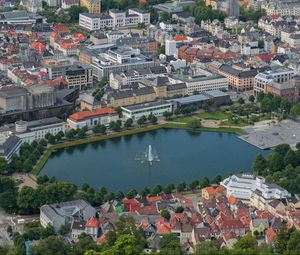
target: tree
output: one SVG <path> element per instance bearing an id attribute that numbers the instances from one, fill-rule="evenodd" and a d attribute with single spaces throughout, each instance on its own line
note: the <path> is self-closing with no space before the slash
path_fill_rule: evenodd
<path id="1" fill-rule="evenodd" d="M 299 117 L 300 113 L 300 108 L 298 104 L 295 104 L 291 107 L 290 112 L 291 113 L 289 113 L 293 119 L 296 119 L 298 115 Z"/>
<path id="2" fill-rule="evenodd" d="M 70 231 L 70 230 L 67 226 L 63 225 L 61 225 L 61 227 L 59 229 L 58 233 L 63 236 L 69 233 Z"/>
<path id="3" fill-rule="evenodd" d="M 180 115 L 180 113 L 181 113 L 179 108 L 177 108 L 174 110 L 174 114 L 177 115 L 175 116 Z"/>
<path id="4" fill-rule="evenodd" d="M 55 139 L 58 141 L 60 141 L 65 135 L 63 131 L 59 131 L 55 136 Z"/>
<path id="5" fill-rule="evenodd" d="M 143 196 L 145 196 L 151 193 L 151 191 L 148 187 L 144 187 L 141 191 L 140 194 Z"/>
<path id="6" fill-rule="evenodd" d="M 257 101 L 260 102 L 264 99 L 265 95 L 264 92 L 260 91 L 257 96 Z"/>
<path id="7" fill-rule="evenodd" d="M 156 185 L 153 189 L 151 193 L 152 193 L 153 196 L 155 196 L 161 193 L 163 189 L 161 185 Z"/>
<path id="8" fill-rule="evenodd" d="M 178 183 L 177 190 L 179 192 L 183 192 L 186 188 L 186 184 L 187 183 L 183 182 L 179 184 Z"/>
<path id="9" fill-rule="evenodd" d="M 188 123 L 188 127 L 192 129 L 196 129 L 201 128 L 201 120 L 198 119 L 194 119 L 192 120 Z"/>
<path id="10" fill-rule="evenodd" d="M 161 14 L 160 12 L 159 19 L 161 21 L 166 21 L 170 19 L 170 15 L 166 12 L 162 12 Z"/>
<path id="11" fill-rule="evenodd" d="M 170 120 L 173 114 L 174 113 L 166 111 L 163 113 L 163 117 L 164 116 L 166 120 Z"/>
<path id="12" fill-rule="evenodd" d="M 82 129 L 79 129 L 78 134 L 79 137 L 82 138 L 86 136 L 86 131 L 83 127 Z"/>
<path id="13" fill-rule="evenodd" d="M 189 187 L 193 192 L 199 185 L 199 181 L 197 180 L 195 180 L 191 182 L 189 186 Z"/>
<path id="14" fill-rule="evenodd" d="M 137 191 L 134 189 L 133 189 L 129 191 L 126 196 L 128 199 L 132 199 L 133 198 L 137 195 Z"/>
<path id="15" fill-rule="evenodd" d="M 146 123 L 147 120 L 146 115 L 145 117 L 144 115 L 140 117 L 137 121 L 138 125 L 141 126 Z"/>
<path id="16" fill-rule="evenodd" d="M 253 168 L 256 174 L 258 175 L 262 175 L 264 174 L 266 169 L 268 166 L 267 160 L 266 160 L 261 154 L 257 156 L 253 164 Z"/>
<path id="17" fill-rule="evenodd" d="M 252 95 L 249 96 L 249 101 L 253 103 L 255 101 L 255 97 Z"/>
<path id="18" fill-rule="evenodd" d="M 55 136 L 51 134 L 50 134 L 47 139 L 50 144 L 54 144 L 56 140 Z"/>
<path id="19" fill-rule="evenodd" d="M 150 113 L 148 117 L 148 119 L 152 124 L 156 124 L 157 122 L 157 117 L 151 113 Z"/>
<path id="20" fill-rule="evenodd" d="M 257 242 L 256 242 L 255 238 L 250 235 L 246 235 L 248 236 L 245 236 L 241 238 L 234 244 L 234 248 L 239 249 L 250 249 L 254 250 L 257 246 Z"/>
<path id="21" fill-rule="evenodd" d="M 125 129 L 126 128 L 128 128 L 132 127 L 133 121 L 133 120 L 134 119 L 130 118 L 126 120 L 124 124 Z"/>
<path id="22" fill-rule="evenodd" d="M 66 138 L 71 139 L 73 139 L 77 133 L 77 131 L 73 129 L 72 129 L 66 132 Z"/>
<path id="23" fill-rule="evenodd" d="M 38 255 L 54 255 L 52 254 L 59 255 L 63 255 L 68 254 L 70 248 L 69 247 L 65 241 L 61 238 L 59 237 L 51 236 L 39 242 L 38 244 L 31 247 L 31 254 Z"/>
<path id="24" fill-rule="evenodd" d="M 0 157 L 0 174 L 6 174 L 8 169 L 8 165 L 6 160 L 2 157 Z"/>
<path id="25" fill-rule="evenodd" d="M 113 131 L 118 132 L 119 132 L 121 128 L 121 123 L 119 121 L 115 121 L 117 122 L 114 122 L 111 128 Z"/>
<path id="26" fill-rule="evenodd" d="M 119 118 L 122 118 L 122 108 L 120 107 L 119 107 L 115 108 L 115 109 L 119 116 Z"/>
<path id="27" fill-rule="evenodd" d="M 239 105 L 240 104 L 244 104 L 245 102 L 243 98 L 241 96 L 238 100 Z"/>
<path id="28" fill-rule="evenodd" d="M 157 53 L 157 55 L 164 54 L 165 54 L 165 47 L 166 46 L 162 45 L 158 48 Z"/>
<path id="29" fill-rule="evenodd" d="M 162 217 L 168 220 L 169 220 L 171 216 L 168 210 L 162 210 L 160 214 L 161 216 Z"/>
<path id="30" fill-rule="evenodd" d="M 184 210 L 185 209 L 181 206 L 180 206 L 175 209 L 175 213 L 182 213 Z"/>
<path id="31" fill-rule="evenodd" d="M 68 11 L 68 15 L 70 16 L 70 21 L 73 22 L 77 22 L 79 19 L 79 14 L 81 13 L 88 12 L 88 9 L 86 7 L 80 6 L 71 6 Z"/>

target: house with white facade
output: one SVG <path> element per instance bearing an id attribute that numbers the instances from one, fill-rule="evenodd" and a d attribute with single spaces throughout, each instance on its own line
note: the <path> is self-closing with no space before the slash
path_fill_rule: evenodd
<path id="1" fill-rule="evenodd" d="M 227 196 L 233 196 L 239 199 L 244 200 L 249 200 L 249 201 L 255 197 L 260 200 L 266 202 L 275 198 L 279 199 L 283 198 L 287 198 L 291 196 L 291 195 L 288 191 L 277 185 L 267 183 L 263 177 L 257 177 L 253 175 L 249 174 L 237 174 L 229 177 L 223 180 L 220 184 L 224 186 L 226 189 Z"/>
<path id="2" fill-rule="evenodd" d="M 31 143 L 36 140 L 44 139 L 47 133 L 48 134 L 49 133 L 55 136 L 57 133 L 61 132 L 65 133 L 65 129 L 66 123 L 62 120 L 56 117 L 51 117 L 53 118 L 47 118 L 34 121 L 28 121 L 30 122 L 22 121 L 17 121 L 15 124 L 15 129 L 13 133 L 22 140 L 22 143 L 27 142 L 27 143 Z"/>
<path id="3" fill-rule="evenodd" d="M 144 116 L 148 117 L 151 113 L 152 114 L 157 117 L 162 116 L 164 112 L 172 112 L 172 104 L 173 103 L 162 100 L 163 101 L 156 101 L 140 104 L 125 106 L 121 107 L 122 111 L 122 113 L 125 119 L 129 119 L 130 118 L 134 120 L 138 120 L 140 117 Z"/>
<path id="4" fill-rule="evenodd" d="M 116 121 L 120 118 L 119 117 L 117 113 L 114 109 L 110 108 L 99 108 L 93 111 L 87 111 L 77 112 L 69 116 L 67 120 L 69 127 L 76 130 L 76 129 L 80 129 L 85 127 L 89 129 L 90 129 L 99 124 L 108 126 L 112 121 Z"/>
<path id="5" fill-rule="evenodd" d="M 98 14 L 86 13 L 81 13 L 79 16 L 79 25 L 82 27 L 91 31 L 107 28 L 120 27 L 135 26 L 141 23 L 148 25 L 150 24 L 150 13 L 142 10 L 134 9 L 129 9 L 127 15 L 125 11 L 114 9 L 109 10 L 109 15 Z"/>

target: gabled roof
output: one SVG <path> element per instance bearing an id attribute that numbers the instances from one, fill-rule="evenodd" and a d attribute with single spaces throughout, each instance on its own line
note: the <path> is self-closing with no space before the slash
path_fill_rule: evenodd
<path id="1" fill-rule="evenodd" d="M 97 218 L 96 217 L 93 217 L 89 218 L 85 225 L 85 227 L 94 228 L 100 227 L 99 226 L 99 222 Z"/>
<path id="2" fill-rule="evenodd" d="M 81 121 L 94 117 L 104 116 L 109 115 L 113 115 L 117 114 L 114 109 L 110 108 L 99 108 L 93 111 L 89 111 L 77 112 L 69 116 L 69 119 L 75 121 Z"/>

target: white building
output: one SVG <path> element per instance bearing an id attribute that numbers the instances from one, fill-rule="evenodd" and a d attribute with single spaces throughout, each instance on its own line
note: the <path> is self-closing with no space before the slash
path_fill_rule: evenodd
<path id="1" fill-rule="evenodd" d="M 19 154 L 20 147 L 22 143 L 21 139 L 18 137 L 14 135 L 12 135 L 10 131 L 5 126 L 1 128 L 0 133 L 0 157 L 4 158 L 8 163 L 10 162 L 14 154 Z"/>
<path id="2" fill-rule="evenodd" d="M 196 76 L 188 75 L 179 75 L 170 77 L 170 81 L 173 83 L 178 82 L 176 83 L 182 82 L 186 83 L 187 87 L 187 94 L 189 95 L 193 95 L 193 93 L 197 92 L 199 93 L 204 91 L 215 90 L 228 90 L 228 78 L 220 75 L 216 75 L 208 72 L 206 70 L 207 76 L 206 74 L 202 75 L 202 74 Z"/>
<path id="3" fill-rule="evenodd" d="M 89 111 L 77 112 L 69 116 L 67 120 L 68 124 L 71 129 L 80 129 L 85 127 L 89 129 L 90 129 L 99 124 L 108 126 L 112 121 L 117 121 L 119 118 L 118 114 L 111 108 L 99 108 L 93 111 Z"/>
<path id="4" fill-rule="evenodd" d="M 90 205 L 90 204 L 83 200 L 77 200 L 73 201 L 64 202 L 56 204 L 44 205 L 40 208 L 40 223 L 45 229 L 49 224 L 54 227 L 54 228 L 57 233 L 61 226 L 66 226 L 71 228 L 75 220 L 80 221 L 87 221 L 91 217 L 95 216 L 96 212 L 95 208 Z"/>
<path id="5" fill-rule="evenodd" d="M 150 24 L 150 13 L 135 9 L 128 9 L 128 15 L 123 11 L 113 9 L 109 11 L 109 15 L 103 15 L 87 13 L 81 13 L 79 16 L 79 25 L 82 27 L 91 31 L 100 29 L 118 27 L 135 26 L 141 23 L 148 25 Z"/>
<path id="6" fill-rule="evenodd" d="M 48 134 L 49 133 L 55 136 L 55 135 L 61 131 L 65 133 L 65 129 L 66 123 L 62 120 L 57 118 L 57 117 L 53 117 L 51 118 L 41 119 L 39 120 L 27 122 L 23 121 L 17 121 L 15 124 L 15 132 L 14 130 L 15 135 L 21 139 L 24 144 L 24 142 L 31 143 L 36 140 L 44 139 L 47 133 Z"/>
<path id="7" fill-rule="evenodd" d="M 239 199 L 246 200 L 250 200 L 254 193 L 258 194 L 259 193 L 261 197 L 265 198 L 266 200 L 271 199 L 278 199 L 290 197 L 291 195 L 290 193 L 278 185 L 266 183 L 264 178 L 260 177 L 256 177 L 252 175 L 248 174 L 237 174 L 229 177 L 223 180 L 220 184 L 226 188 L 227 196 L 233 196 Z"/>
<path id="8" fill-rule="evenodd" d="M 165 54 L 168 56 L 178 55 L 177 44 L 175 40 L 166 40 L 165 47 Z"/>
<path id="9" fill-rule="evenodd" d="M 94 57 L 91 65 L 93 69 L 93 76 L 100 81 L 102 77 L 108 77 L 111 73 L 118 72 L 122 72 L 127 70 L 154 66 L 154 61 L 151 57 L 141 54 L 139 49 L 136 49 L 128 47 L 120 47 L 116 48 L 112 48 L 103 53 L 101 53 L 96 57 Z"/>
<path id="10" fill-rule="evenodd" d="M 128 106 L 124 106 L 120 108 L 122 108 L 122 113 L 125 119 L 129 119 L 130 118 L 134 120 L 138 120 L 140 117 L 144 116 L 148 117 L 151 113 L 152 114 L 157 117 L 162 116 L 164 112 L 172 112 L 172 104 L 171 102 L 163 101 L 156 101 L 152 102 Z"/>
<path id="11" fill-rule="evenodd" d="M 254 95 L 256 96 L 260 92 L 266 92 L 266 85 L 271 83 L 273 82 L 282 83 L 290 81 L 293 77 L 294 77 L 295 73 L 294 71 L 289 69 L 280 67 L 281 68 L 276 68 L 272 70 L 257 74 L 254 79 Z"/>
<path id="12" fill-rule="evenodd" d="M 61 8 L 64 9 L 68 9 L 72 7 L 73 6 L 78 6 L 79 4 L 79 0 L 61 0 Z"/>

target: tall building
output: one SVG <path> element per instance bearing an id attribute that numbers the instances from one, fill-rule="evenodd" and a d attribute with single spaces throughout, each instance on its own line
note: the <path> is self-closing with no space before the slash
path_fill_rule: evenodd
<path id="1" fill-rule="evenodd" d="M 80 0 L 80 6 L 86 7 L 88 9 L 89 13 L 100 14 L 101 12 L 101 0 Z"/>
<path id="2" fill-rule="evenodd" d="M 27 0 L 26 5 L 26 9 L 30 12 L 36 13 L 37 12 L 43 10 L 42 3 L 42 1 L 38 0 Z"/>

